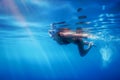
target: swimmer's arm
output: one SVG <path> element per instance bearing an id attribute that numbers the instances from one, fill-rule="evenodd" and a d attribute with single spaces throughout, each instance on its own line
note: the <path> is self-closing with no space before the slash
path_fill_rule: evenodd
<path id="1" fill-rule="evenodd" d="M 60 31 L 60 35 L 66 37 L 75 37 L 82 38 L 86 38 L 90 35 L 84 33 L 80 34 L 81 33 L 77 34 L 79 33 L 69 32 L 63 32 L 65 33 L 61 32 Z"/>
<path id="2" fill-rule="evenodd" d="M 80 34 L 79 32 L 79 34 L 77 33 L 72 35 L 79 38 L 88 38 L 89 36 L 89 34 L 84 33 Z"/>

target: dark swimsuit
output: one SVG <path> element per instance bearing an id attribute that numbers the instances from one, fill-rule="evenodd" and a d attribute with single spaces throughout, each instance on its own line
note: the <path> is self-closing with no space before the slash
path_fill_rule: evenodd
<path id="1" fill-rule="evenodd" d="M 59 44 L 64 45 L 66 45 L 72 43 L 76 44 L 79 50 L 81 56 L 85 56 L 88 52 L 90 49 L 90 48 L 87 50 L 84 49 L 84 43 L 82 39 L 80 39 L 76 38 L 76 39 L 72 41 L 68 38 L 66 38 L 62 36 L 58 33 L 57 36 L 57 40 L 56 40 Z"/>
<path id="2" fill-rule="evenodd" d="M 57 38 L 56 42 L 57 42 L 62 45 L 66 44 L 64 45 L 69 44 L 72 43 L 68 40 L 69 39 L 62 36 L 58 33 L 56 34 Z"/>

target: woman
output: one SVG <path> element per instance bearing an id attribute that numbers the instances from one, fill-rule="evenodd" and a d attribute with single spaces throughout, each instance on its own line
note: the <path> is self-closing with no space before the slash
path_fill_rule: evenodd
<path id="1" fill-rule="evenodd" d="M 94 43 L 90 42 L 83 41 L 83 38 L 87 38 L 91 35 L 84 33 L 83 32 L 81 28 L 77 28 L 76 31 L 73 31 L 68 28 L 59 28 L 58 30 L 57 28 L 57 32 L 55 29 L 49 30 L 49 33 L 53 39 L 57 42 L 62 45 L 73 43 L 77 45 L 81 56 L 85 56 L 91 48 L 93 45 L 93 44 Z M 84 49 L 84 45 L 88 45 L 88 48 L 86 49 Z"/>

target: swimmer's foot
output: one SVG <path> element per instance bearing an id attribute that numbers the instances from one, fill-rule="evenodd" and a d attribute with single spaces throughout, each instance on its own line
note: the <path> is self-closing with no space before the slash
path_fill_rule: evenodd
<path id="1" fill-rule="evenodd" d="M 89 43 L 89 44 L 92 48 L 92 46 L 96 47 L 96 45 L 92 42 Z"/>

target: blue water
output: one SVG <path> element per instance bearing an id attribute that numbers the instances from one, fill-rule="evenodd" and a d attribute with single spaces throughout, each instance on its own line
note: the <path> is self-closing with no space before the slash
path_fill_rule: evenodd
<path id="1" fill-rule="evenodd" d="M 119 53 L 120 47 L 120 5 L 119 7 L 120 1 L 118 0 L 93 0 L 95 1 L 87 0 L 0 0 L 0 80 L 120 80 L 120 60 L 119 62 L 120 55 L 120 51 Z M 76 45 L 72 44 L 66 45 L 60 45 L 50 38 L 48 34 L 48 30 L 50 29 L 49 23 L 50 24 L 54 22 L 58 22 L 61 21 L 66 21 L 69 28 L 74 29 L 78 27 L 82 27 L 86 32 L 93 35 L 88 41 L 93 41 L 97 47 L 93 47 L 86 56 L 82 57 L 80 56 Z M 79 19 L 76 17 L 82 15 L 86 15 L 88 17 L 85 19 Z M 83 21 L 89 24 L 85 24 L 75 25 L 75 22 Z M 78 7 L 83 9 L 79 12 L 77 12 Z M 63 25 L 59 25 L 58 27 L 63 27 Z"/>

